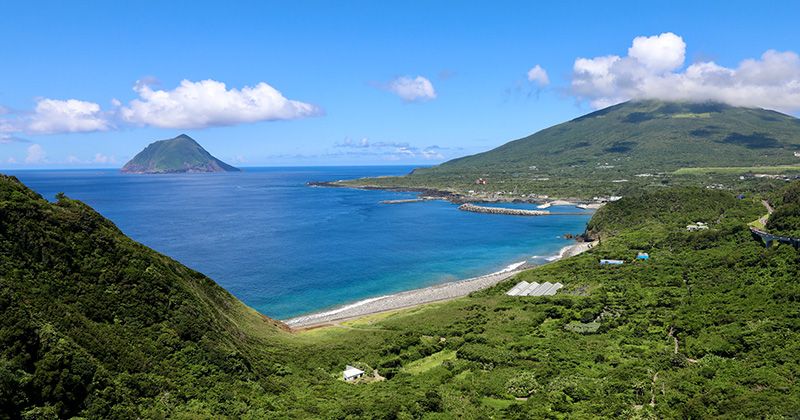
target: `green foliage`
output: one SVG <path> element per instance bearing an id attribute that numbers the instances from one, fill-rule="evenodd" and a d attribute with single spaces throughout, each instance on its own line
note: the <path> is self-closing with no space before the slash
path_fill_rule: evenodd
<path id="1" fill-rule="evenodd" d="M 761 204 L 751 200 L 742 203 L 729 193 L 721 191 L 696 188 L 682 188 L 642 192 L 622 198 L 619 202 L 599 209 L 591 220 L 587 228 L 590 233 L 605 236 L 615 235 L 625 230 L 629 231 L 649 227 L 641 239 L 640 247 L 644 250 L 649 249 L 653 236 L 650 231 L 663 228 L 674 229 L 684 228 L 688 224 L 700 221 L 708 224 L 714 228 L 757 218 L 763 211 Z M 714 234 L 711 232 L 700 232 L 696 237 L 704 238 Z"/>
<path id="2" fill-rule="evenodd" d="M 516 397 L 528 397 L 534 393 L 539 391 L 541 388 L 533 372 L 526 372 L 524 371 L 517 374 L 507 381 L 506 386 L 508 393 Z"/>
<path id="3" fill-rule="evenodd" d="M 244 306 L 209 279 L 126 238 L 109 222 L 81 203 L 62 196 L 53 205 L 10 178 L 0 178 L 0 418 L 345 418 L 782 418 L 800 413 L 800 308 L 800 261 L 797 250 L 781 244 L 768 250 L 751 236 L 746 223 L 764 213 L 757 199 L 736 200 L 731 194 L 703 189 L 667 189 L 632 195 L 599 210 L 589 225 L 603 241 L 587 253 L 523 272 L 496 286 L 463 298 L 291 335 Z M 511 297 L 504 293 L 520 280 L 560 282 L 566 287 L 553 297 Z M 339 380 L 345 364 L 373 368 L 387 380 L 350 384 Z M 686 232 L 685 222 L 701 220 L 711 224 L 708 232 Z M 626 265 L 611 268 L 598 265 L 598 258 L 625 258 Z M 798 186 L 774 194 L 793 203 Z M 647 263 L 632 262 L 639 250 L 651 253 Z M 575 326 L 592 325 L 594 331 L 575 331 Z"/>
<path id="4" fill-rule="evenodd" d="M 777 201 L 774 213 L 770 216 L 766 227 L 770 232 L 795 238 L 800 238 L 800 182 L 794 182 L 784 189 L 779 200 Z"/>
<path id="5" fill-rule="evenodd" d="M 233 384 L 236 380 L 255 381 L 263 372 L 262 363 L 239 350 L 245 339 L 239 332 L 241 325 L 256 324 L 265 330 L 277 331 L 207 278 L 126 238 L 113 224 L 83 204 L 60 195 L 56 204 L 49 203 L 12 178 L 2 177 L 0 181 L 0 402 L 1 412 L 37 416 L 52 412 L 61 418 L 87 413 L 102 417 L 122 414 L 119 409 L 133 416 L 141 416 L 160 397 L 169 394 L 177 405 L 208 392 L 216 382 Z"/>

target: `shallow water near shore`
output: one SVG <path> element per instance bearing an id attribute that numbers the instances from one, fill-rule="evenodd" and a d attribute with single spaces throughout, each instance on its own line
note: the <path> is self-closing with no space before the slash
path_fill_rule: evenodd
<path id="1" fill-rule="evenodd" d="M 125 234 L 207 275 L 249 305 L 271 317 L 283 319 L 365 299 L 499 271 L 515 262 L 544 263 L 574 241 L 563 239 L 562 234 L 583 232 L 590 215 L 527 217 L 460 212 L 455 205 L 441 200 L 400 204 L 379 204 L 383 200 L 413 198 L 417 194 L 305 186 L 306 182 L 409 173 L 412 167 L 371 167 L 246 168 L 242 173 L 159 175 L 124 175 L 115 170 L 73 170 L 7 171 L 50 200 L 58 191 L 83 201 L 113 221 Z M 551 212 L 578 212 L 574 207 L 552 207 Z"/>

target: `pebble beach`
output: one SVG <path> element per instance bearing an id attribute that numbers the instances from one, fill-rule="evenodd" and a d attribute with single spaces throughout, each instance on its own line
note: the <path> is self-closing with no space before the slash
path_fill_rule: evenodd
<path id="1" fill-rule="evenodd" d="M 465 296 L 473 292 L 493 286 L 511 277 L 528 268 L 524 261 L 509 266 L 498 272 L 481 276 L 393 294 L 363 300 L 326 311 L 318 312 L 292 318 L 282 321 L 293 329 L 306 329 L 344 321 L 378 313 L 417 306 L 423 304 L 447 300 Z M 552 261 L 576 255 L 591 249 L 593 243 L 580 242 L 564 248 Z"/>

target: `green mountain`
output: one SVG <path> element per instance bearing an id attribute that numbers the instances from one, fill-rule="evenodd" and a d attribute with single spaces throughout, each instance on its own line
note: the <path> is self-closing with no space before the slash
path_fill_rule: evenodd
<path id="1" fill-rule="evenodd" d="M 791 116 L 768 110 L 736 107 L 714 103 L 676 103 L 652 101 L 638 101 L 615 105 L 549 128 L 483 153 L 452 160 L 434 168 L 419 170 L 420 173 L 443 173 L 460 171 L 504 168 L 508 171 L 525 170 L 532 166 L 544 169 L 569 167 L 590 169 L 603 165 L 614 165 L 635 172 L 672 171 L 687 167 L 763 166 L 800 163 L 794 152 L 800 151 L 800 120 Z"/>
<path id="2" fill-rule="evenodd" d="M 193 139 L 187 135 L 182 134 L 172 139 L 157 141 L 149 145 L 122 167 L 121 171 L 125 173 L 146 173 L 150 174 L 167 173 L 186 173 L 239 171 L 239 169 L 227 164 L 216 158 L 209 153 Z"/>
<path id="3" fill-rule="evenodd" d="M 682 168 L 701 168 L 697 174 L 728 171 L 730 176 L 762 171 L 779 172 L 786 170 L 785 165 L 800 166 L 800 120 L 791 116 L 768 110 L 736 107 L 715 103 L 688 103 L 649 101 L 636 101 L 615 105 L 540 131 L 527 137 L 512 141 L 487 152 L 455 159 L 434 167 L 417 169 L 408 177 L 364 180 L 355 182 L 380 186 L 430 187 L 464 191 L 468 189 L 590 197 L 594 194 L 627 193 L 641 187 L 682 183 L 695 184 L 704 180 L 675 177 L 693 174 L 689 171 L 674 173 Z M 476 178 L 487 178 L 487 186 L 475 186 Z M 763 169 L 746 167 L 768 167 Z"/>
<path id="4" fill-rule="evenodd" d="M 51 204 L 12 177 L 0 176 L 0 419 L 81 418 L 322 418 L 326 419 L 575 418 L 782 418 L 800 413 L 800 309 L 800 266 L 796 249 L 779 244 L 768 250 L 751 236 L 746 224 L 766 212 L 759 198 L 738 199 L 732 193 L 701 188 L 669 188 L 628 196 L 597 211 L 589 226 L 603 241 L 585 254 L 529 270 L 494 287 L 458 299 L 346 322 L 338 326 L 289 333 L 280 324 L 254 312 L 206 277 L 130 239 L 90 207 L 61 195 Z M 770 193 L 781 230 L 800 230 L 797 208 L 800 189 L 797 184 Z M 551 298 L 506 296 L 505 292 L 520 280 L 565 284 L 563 291 Z M 368 376 L 355 384 L 340 379 L 347 363 L 364 369 Z M 687 232 L 684 225 L 697 220 L 710 223 L 707 231 Z M 598 266 L 598 257 L 627 260 L 619 267 Z M 632 261 L 641 250 L 652 256 L 648 262 Z"/>

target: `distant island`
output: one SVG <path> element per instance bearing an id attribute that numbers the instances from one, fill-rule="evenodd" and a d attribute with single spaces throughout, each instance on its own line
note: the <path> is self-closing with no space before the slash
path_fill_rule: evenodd
<path id="1" fill-rule="evenodd" d="M 187 173 L 234 172 L 241 170 L 216 158 L 207 151 L 188 135 L 182 134 L 174 138 L 153 142 L 122 167 L 121 172 L 125 173 L 146 174 Z"/>

